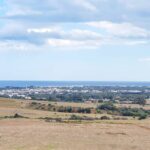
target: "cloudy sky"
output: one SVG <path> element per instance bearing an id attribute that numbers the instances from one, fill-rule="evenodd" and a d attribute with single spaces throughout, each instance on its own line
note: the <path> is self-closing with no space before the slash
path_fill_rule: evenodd
<path id="1" fill-rule="evenodd" d="M 0 69 L 0 80 L 88 80 L 111 81 L 150 81 L 150 4 L 149 0 L 41 0 L 0 0 Z"/>

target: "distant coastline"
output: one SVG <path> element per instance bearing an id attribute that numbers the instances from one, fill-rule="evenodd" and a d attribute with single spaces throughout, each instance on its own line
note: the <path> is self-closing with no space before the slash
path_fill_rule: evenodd
<path id="1" fill-rule="evenodd" d="M 38 87 L 66 87 L 70 86 L 71 87 L 76 86 L 80 87 L 78 86 L 119 86 L 123 87 L 123 86 L 127 87 L 128 85 L 129 87 L 136 86 L 140 86 L 138 87 L 145 86 L 150 87 L 150 82 L 145 82 L 147 81 L 142 82 L 132 81 L 8 81 L 4 80 L 6 81 L 0 81 L 0 86 L 1 88 L 8 87 L 31 87 L 29 86 Z"/>

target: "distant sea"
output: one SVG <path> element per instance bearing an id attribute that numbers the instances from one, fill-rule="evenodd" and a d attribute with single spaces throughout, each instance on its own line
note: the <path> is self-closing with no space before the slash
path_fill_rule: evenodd
<path id="1" fill-rule="evenodd" d="M 6 87 L 28 87 L 32 86 L 37 87 L 68 87 L 79 86 L 77 87 L 84 86 L 117 86 L 124 87 L 131 86 L 129 87 L 137 86 L 141 87 L 142 86 L 146 86 L 150 87 L 150 82 L 132 82 L 110 81 L 0 81 L 0 86 L 1 88 Z"/>

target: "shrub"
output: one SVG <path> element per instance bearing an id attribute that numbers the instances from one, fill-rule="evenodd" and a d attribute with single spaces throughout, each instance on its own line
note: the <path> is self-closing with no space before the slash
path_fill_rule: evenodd
<path id="1" fill-rule="evenodd" d="M 99 119 L 104 120 L 109 120 L 111 119 L 107 116 L 103 116 Z"/>
<path id="2" fill-rule="evenodd" d="M 142 117 L 146 115 L 147 115 L 147 114 L 146 110 L 135 108 L 120 108 L 120 111 L 121 115 L 125 116 L 129 116 Z"/>
<path id="3" fill-rule="evenodd" d="M 37 105 L 39 103 L 35 102 L 31 102 L 31 105 Z"/>
<path id="4" fill-rule="evenodd" d="M 75 115 L 70 115 L 72 116 L 68 119 L 73 120 L 81 120 L 82 118 L 82 117 Z"/>
<path id="5" fill-rule="evenodd" d="M 66 107 L 66 112 L 71 113 L 72 111 L 72 107 L 68 106 L 70 107 Z"/>
<path id="6" fill-rule="evenodd" d="M 106 102 L 108 103 L 105 103 L 101 105 L 98 106 L 97 109 L 100 110 L 98 109 L 103 110 L 108 110 L 113 111 L 117 110 L 116 106 L 114 106 L 114 104 L 110 102 Z"/>
<path id="7" fill-rule="evenodd" d="M 15 113 L 13 117 L 16 118 L 24 118 L 24 117 L 16 113 L 16 115 Z"/>
<path id="8" fill-rule="evenodd" d="M 3 118 L 12 118 L 10 119 L 17 118 L 27 118 L 25 119 L 29 118 L 27 117 L 22 116 L 17 113 L 12 116 L 6 116 Z"/>
<path id="9" fill-rule="evenodd" d="M 138 119 L 141 120 L 146 119 L 147 118 L 147 114 L 141 114 Z"/>
<path id="10" fill-rule="evenodd" d="M 143 98 L 139 98 L 141 97 L 137 98 L 133 101 L 133 103 L 141 105 L 144 105 L 142 106 L 146 105 L 146 100 Z"/>
<path id="11" fill-rule="evenodd" d="M 84 111 L 86 113 L 91 113 L 91 108 L 85 108 Z"/>

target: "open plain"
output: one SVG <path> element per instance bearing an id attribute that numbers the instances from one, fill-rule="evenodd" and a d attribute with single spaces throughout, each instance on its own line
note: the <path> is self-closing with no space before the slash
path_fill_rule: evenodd
<path id="1" fill-rule="evenodd" d="M 59 113 L 46 111 L 36 110 L 32 110 L 25 107 L 28 102 L 19 100 L 0 99 L 0 104 L 0 150 L 150 150 L 150 119 L 142 120 L 131 119 L 127 120 L 106 120 L 87 122 L 61 122 L 63 123 L 55 122 L 47 122 L 42 119 L 38 119 L 41 117 L 65 117 L 71 115 L 66 113 Z M 28 118 L 9 118 L 5 116 L 12 116 L 17 113 Z"/>

